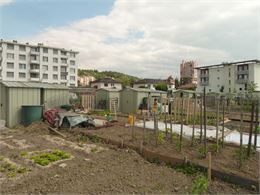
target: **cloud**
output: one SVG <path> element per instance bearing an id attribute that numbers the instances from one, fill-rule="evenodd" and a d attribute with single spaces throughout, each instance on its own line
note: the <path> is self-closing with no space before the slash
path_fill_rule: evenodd
<path id="1" fill-rule="evenodd" d="M 142 77 L 163 78 L 169 75 L 179 75 L 179 65 L 182 59 L 195 60 L 201 65 L 220 63 L 224 61 L 231 61 L 260 58 L 259 38 L 260 30 L 260 3 L 257 1 L 245 1 L 241 0 L 219 1 L 212 0 L 210 1 L 200 0 L 195 2 L 190 0 L 181 1 L 179 0 L 164 0 L 160 1 L 150 0 L 128 1 L 130 0 L 117 0 L 114 4 L 113 8 L 109 14 L 80 20 L 73 23 L 67 26 L 56 28 L 50 27 L 34 37 L 27 37 L 25 41 L 41 42 L 56 46 L 74 49 L 80 52 L 79 59 L 79 66 L 82 68 L 105 70 L 113 70 L 135 75 Z"/>
<path id="2" fill-rule="evenodd" d="M 13 0 L 0 0 L 0 7 L 3 6 L 7 5 L 15 1 Z"/>

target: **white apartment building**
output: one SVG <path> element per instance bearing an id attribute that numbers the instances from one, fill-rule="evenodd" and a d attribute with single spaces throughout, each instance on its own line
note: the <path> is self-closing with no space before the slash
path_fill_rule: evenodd
<path id="1" fill-rule="evenodd" d="M 220 64 L 201 67 L 195 68 L 198 69 L 198 81 L 197 91 L 202 93 L 205 86 L 206 93 L 214 92 L 221 93 L 219 92 L 228 93 L 243 93 L 247 91 L 247 87 L 249 83 L 253 82 L 257 84 L 257 91 L 260 91 L 260 60 L 247 60 L 249 61 L 244 61 L 228 63 L 224 63 Z"/>
<path id="2" fill-rule="evenodd" d="M 32 45 L 28 43 L 24 44 L 19 43 L 16 41 L 11 42 L 9 41 L 3 41 L 1 38 L 0 43 L 0 80 L 7 81 L 37 82 L 50 83 L 60 84 L 64 84 L 68 86 L 77 86 L 77 61 L 76 57 L 78 53 L 74 51 L 65 49 L 52 47 L 41 44 L 36 45 Z"/>

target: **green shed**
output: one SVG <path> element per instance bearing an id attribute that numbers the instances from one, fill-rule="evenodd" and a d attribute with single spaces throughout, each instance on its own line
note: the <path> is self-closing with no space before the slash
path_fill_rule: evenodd
<path id="1" fill-rule="evenodd" d="M 140 109 L 146 109 L 147 107 L 147 102 L 149 96 L 150 98 L 150 105 L 152 105 L 152 103 L 156 98 L 158 101 L 158 103 L 161 103 L 161 99 L 167 97 L 167 92 L 150 89 L 142 88 L 129 88 L 129 87 L 123 89 L 120 94 L 120 111 L 123 113 L 128 113 L 126 114 L 135 113 Z"/>
<path id="2" fill-rule="evenodd" d="M 69 103 L 69 88 L 63 85 L 42 83 L 24 82 L 2 81 L 0 84 L 0 120 L 6 121 L 6 127 L 13 127 L 21 122 L 21 107 L 25 105 L 44 105 L 46 109 L 57 107 L 61 105 Z"/>
<path id="3" fill-rule="evenodd" d="M 102 88 L 97 90 L 96 91 L 96 98 L 95 96 L 96 108 L 99 109 L 110 109 L 110 100 L 113 99 L 117 100 L 117 110 L 119 110 L 120 102 L 120 89 L 106 88 Z"/>

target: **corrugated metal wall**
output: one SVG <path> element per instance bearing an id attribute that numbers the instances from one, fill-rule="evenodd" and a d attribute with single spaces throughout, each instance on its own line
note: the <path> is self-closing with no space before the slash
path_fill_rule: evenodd
<path id="1" fill-rule="evenodd" d="M 8 101 L 7 118 L 6 123 L 8 127 L 12 127 L 20 123 L 21 121 L 21 106 L 24 105 L 40 105 L 40 89 L 34 88 L 8 88 L 7 91 L 8 96 L 7 103 Z"/>
<path id="2" fill-rule="evenodd" d="M 69 90 L 65 89 L 44 89 L 44 100 L 43 100 L 45 104 L 45 108 L 48 109 L 61 106 L 61 105 L 65 105 L 69 104 Z"/>
<path id="3" fill-rule="evenodd" d="M 0 120 L 6 120 L 7 106 L 7 94 L 6 87 L 0 83 Z"/>
<path id="4" fill-rule="evenodd" d="M 100 109 L 98 108 L 100 108 L 99 102 L 100 104 L 100 101 L 105 100 L 106 102 L 106 108 L 104 109 L 108 109 L 109 101 L 108 91 L 101 89 L 102 90 L 97 90 L 96 93 L 96 108 Z"/>
<path id="5" fill-rule="evenodd" d="M 123 113 L 128 113 L 128 114 L 132 113 L 136 111 L 136 105 L 137 93 L 133 90 L 129 89 L 125 89 L 121 91 L 120 98 L 121 101 L 120 106 L 120 111 Z"/>

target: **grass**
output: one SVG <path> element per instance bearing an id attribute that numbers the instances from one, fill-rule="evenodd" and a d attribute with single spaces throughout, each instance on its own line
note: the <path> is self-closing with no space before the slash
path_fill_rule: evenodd
<path id="1" fill-rule="evenodd" d="M 40 165 L 42 166 L 46 166 L 53 162 L 61 160 L 70 158 L 70 154 L 67 153 L 63 151 L 59 150 L 54 150 L 56 151 L 42 153 L 37 155 L 32 156 L 29 158 L 35 162 L 35 163 Z"/>
<path id="2" fill-rule="evenodd" d="M 200 176 L 194 181 L 191 192 L 193 193 L 191 194 L 206 194 L 208 190 L 208 182 L 206 177 L 201 175 L 202 176 Z"/>
<path id="3" fill-rule="evenodd" d="M 98 136 L 94 135 L 90 137 L 89 136 L 90 141 L 94 142 L 92 143 L 97 143 L 101 142 L 101 140 Z"/>
<path id="4" fill-rule="evenodd" d="M 174 166 L 174 170 L 175 169 L 179 172 L 181 172 L 187 175 L 195 175 L 202 172 L 201 168 L 195 165 L 189 164 L 180 164 L 182 165 L 178 165 Z"/>
<path id="5" fill-rule="evenodd" d="M 28 155 L 28 152 L 24 151 L 21 151 L 20 154 L 23 158 L 24 157 Z"/>
<path id="6" fill-rule="evenodd" d="M 95 153 L 96 151 L 97 153 L 98 149 L 97 147 L 93 147 L 92 149 L 91 147 L 91 152 Z"/>

